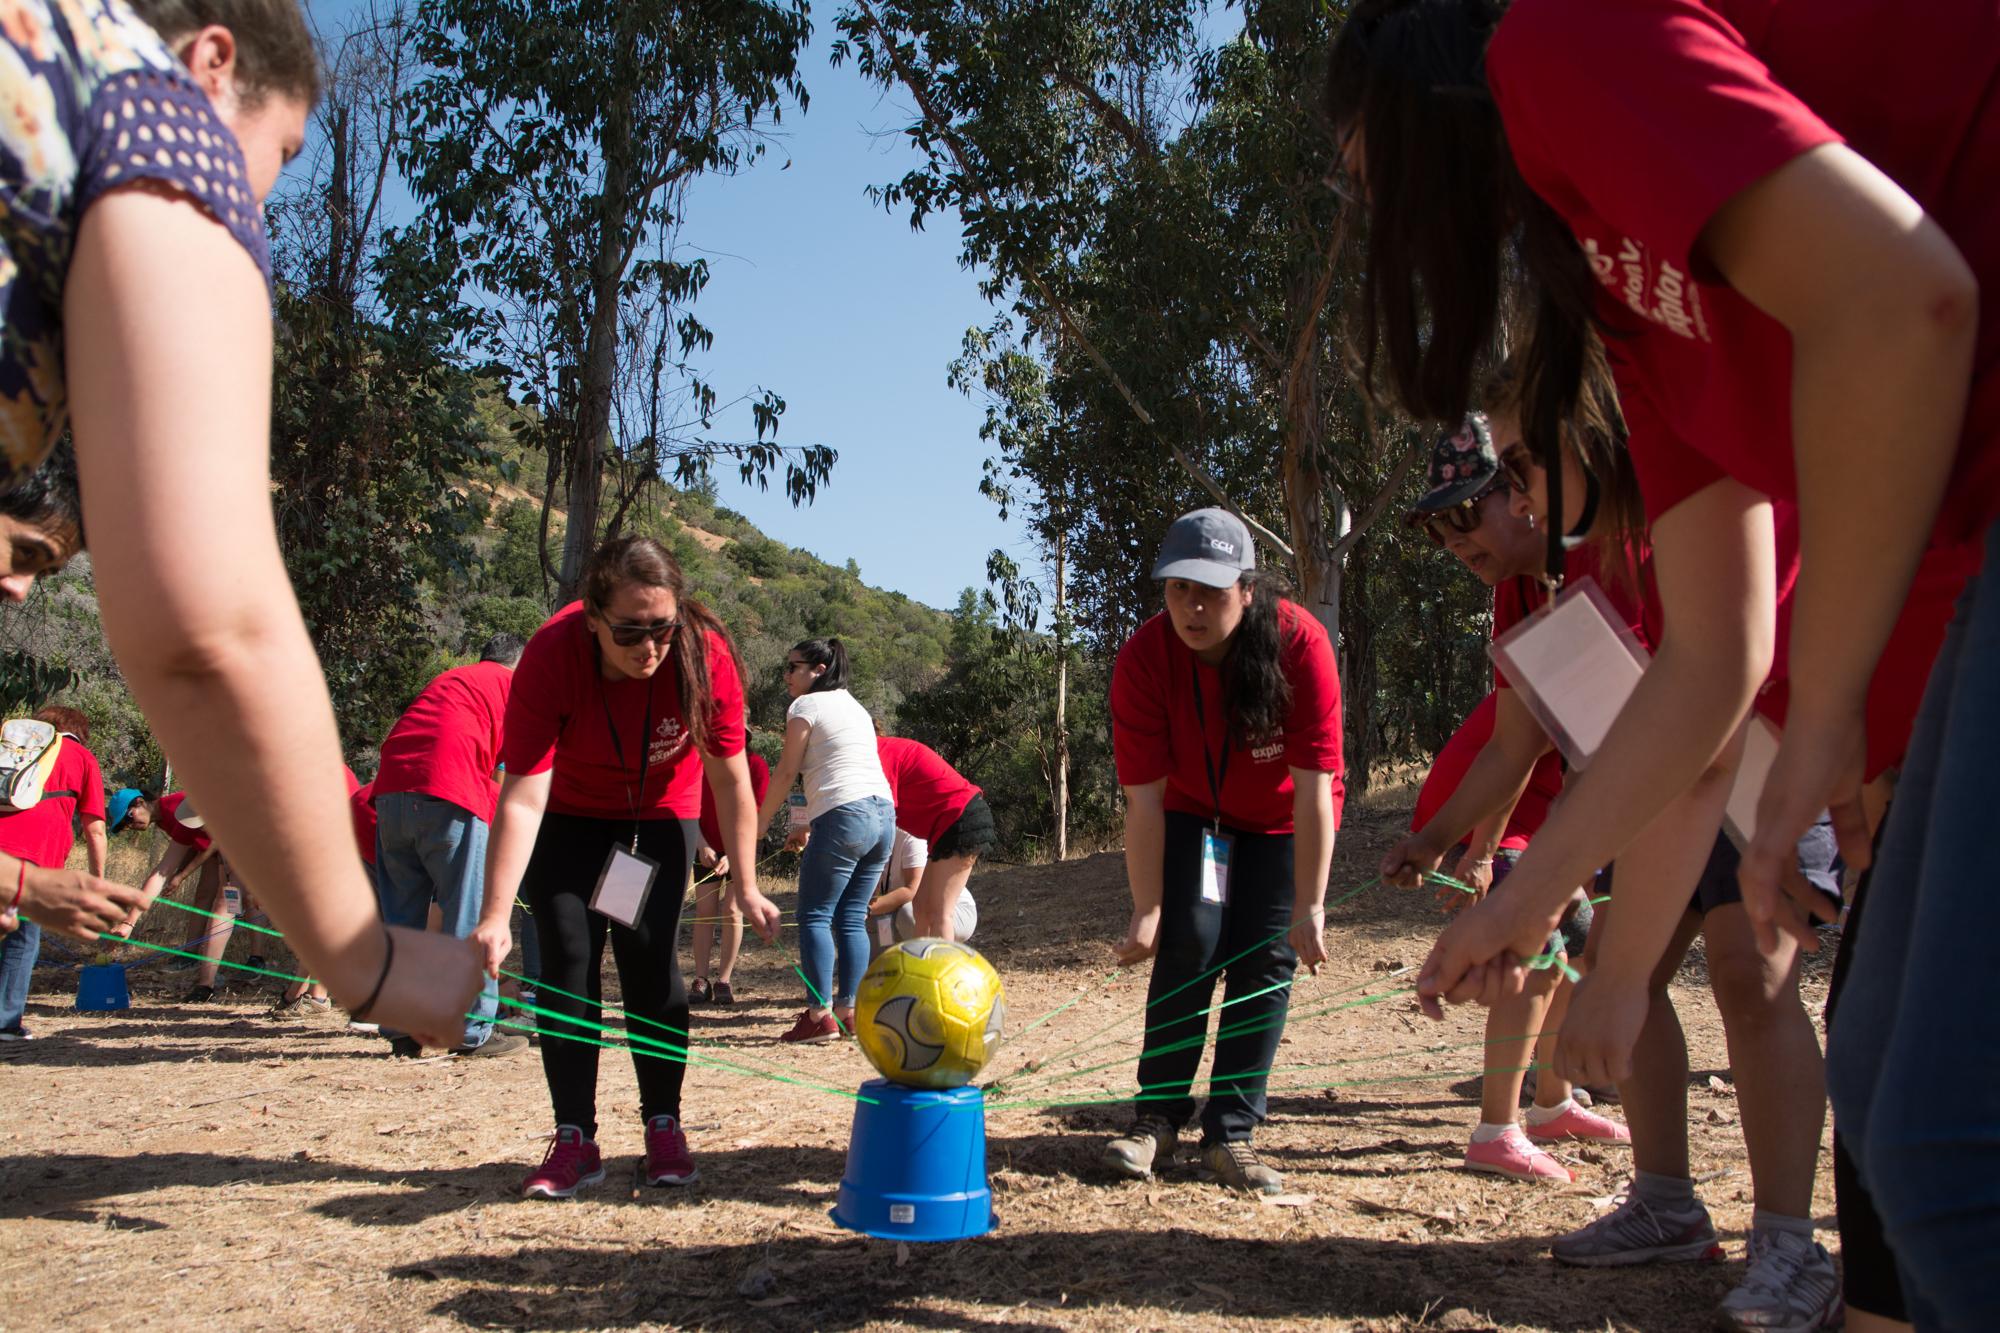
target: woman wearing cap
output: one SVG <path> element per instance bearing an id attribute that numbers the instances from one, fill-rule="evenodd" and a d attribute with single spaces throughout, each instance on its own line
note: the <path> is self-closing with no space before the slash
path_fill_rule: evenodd
<path id="1" fill-rule="evenodd" d="M 1117 655 L 1111 693 L 1115 756 L 1126 801 L 1126 862 L 1135 910 L 1117 957 L 1127 965 L 1155 956 L 1146 1009 L 1149 1053 L 1140 1060 L 1136 1124 L 1104 1150 L 1105 1166 L 1122 1176 L 1143 1177 L 1174 1155 L 1180 1129 L 1195 1113 L 1191 1092 L 1218 970 L 1230 1016 L 1217 1045 L 1203 1121 L 1202 1160 L 1219 1181 L 1238 1189 L 1277 1193 L 1282 1179 L 1250 1150 L 1251 1133 L 1264 1116 L 1266 1079 L 1280 1040 L 1295 966 L 1324 962 L 1324 900 L 1342 796 L 1339 680 L 1335 655 L 1323 626 L 1279 593 L 1277 580 L 1257 570 L 1247 526 L 1223 509 L 1203 509 L 1178 518 L 1169 531 L 1152 575 L 1165 583 L 1166 611 L 1143 624 Z"/>
<path id="2" fill-rule="evenodd" d="M 339 749 L 331 703 L 280 554 L 270 503 L 271 274 L 261 207 L 284 163 L 300 151 L 318 86 L 318 56 L 295 0 L 66 0 L 59 4 L 10 5 L 0 30 L 0 97 L 10 127 L 0 159 L 0 455 L 0 489 L 27 478 L 67 429 L 74 441 L 105 632 L 136 699 L 254 883 L 264 887 L 296 949 L 346 1002 L 424 1032 L 453 1028 L 479 978 L 474 951 L 457 942 L 384 932 L 340 823 Z M 22 904 L 33 915 L 42 888 L 74 873 L 48 867 L 28 874 Z M 22 552 L 46 568 L 47 549 L 0 543 L 0 575 L 14 574 Z M 92 923 L 112 929 L 128 904 L 104 900 Z"/>
<path id="3" fill-rule="evenodd" d="M 757 815 L 764 828 L 788 800 L 792 783 L 802 777 L 807 801 L 805 817 L 811 835 L 799 868 L 799 926 L 801 971 L 808 988 L 807 1006 L 780 1040 L 791 1044 L 836 1040 L 849 1020 L 869 954 L 866 924 L 868 902 L 893 847 L 896 814 L 878 753 L 873 719 L 847 689 L 848 669 L 845 647 L 838 638 L 804 640 L 790 649 L 785 662 L 785 686 L 791 698 L 782 753 Z"/>
<path id="4" fill-rule="evenodd" d="M 634 1035 L 685 1046 L 689 1009 L 677 954 L 678 924 L 696 841 L 703 775 L 712 782 L 737 906 L 761 937 L 772 939 L 779 912 L 756 887 L 755 808 L 745 759 L 742 680 L 733 646 L 716 616 L 685 594 L 685 576 L 670 552 L 651 538 L 627 536 L 600 545 L 585 571 L 581 599 L 559 610 L 530 640 L 516 669 L 504 726 L 504 779 L 489 847 L 482 918 L 472 934 L 495 977 L 512 949 L 509 915 L 518 891 L 534 915 L 542 952 L 540 1007 L 579 1022 L 540 1018 L 542 1063 L 554 1110 L 555 1134 L 543 1161 L 521 1185 L 525 1197 L 562 1199 L 604 1179 L 596 1119 L 602 953 L 610 941 Z M 644 1178 L 649 1185 L 685 1185 L 698 1178 L 679 1120 L 685 1064 L 665 1050 L 633 1048 L 645 1142 Z M 635 890 L 614 901 L 599 900 L 596 890 L 622 883 Z"/>

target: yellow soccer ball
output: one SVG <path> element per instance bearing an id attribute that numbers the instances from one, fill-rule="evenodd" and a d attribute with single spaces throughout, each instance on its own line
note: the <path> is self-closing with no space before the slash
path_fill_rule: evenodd
<path id="1" fill-rule="evenodd" d="M 927 1089 L 963 1086 L 979 1073 L 1000 1036 L 1004 1014 L 1004 989 L 996 970 L 976 951 L 966 945 L 935 939 L 916 939 L 889 948 L 873 961 L 859 986 L 853 1028 L 858 1043 L 879 1072 L 894 1082 Z"/>

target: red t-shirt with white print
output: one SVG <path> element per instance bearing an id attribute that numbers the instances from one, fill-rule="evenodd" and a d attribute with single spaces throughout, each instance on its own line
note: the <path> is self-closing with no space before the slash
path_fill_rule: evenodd
<path id="1" fill-rule="evenodd" d="M 507 708 L 503 757 L 507 772 L 529 777 L 553 769 L 549 812 L 612 819 L 699 818 L 701 769 L 681 705 L 679 673 L 671 657 L 647 680 L 604 678 L 595 639 L 586 625 L 580 600 L 561 609 L 531 638 L 515 671 Z M 743 685 L 735 658 L 723 636 L 709 631 L 705 644 L 711 691 L 709 722 L 712 755 L 723 758 L 743 750 L 745 741 Z"/>
<path id="2" fill-rule="evenodd" d="M 1221 822 L 1248 833 L 1293 832 L 1293 768 L 1334 774 L 1334 817 L 1337 826 L 1344 796 L 1340 688 L 1336 659 L 1324 627 L 1295 603 L 1280 600 L 1281 668 L 1292 690 L 1291 708 L 1281 734 L 1232 746 L 1224 775 L 1222 759 L 1228 733 L 1222 669 L 1201 663 L 1176 634 L 1165 612 L 1144 623 L 1118 652 L 1111 685 L 1114 753 L 1120 784 L 1138 786 L 1166 779 L 1165 808 L 1211 818 L 1217 814 L 1208 779 L 1211 764 L 1220 783 Z M 1201 689 L 1202 703 L 1197 711 L 1195 688 Z"/>
<path id="3" fill-rule="evenodd" d="M 1570 225 L 1600 282 L 1598 305 L 1648 514 L 1655 518 L 1725 475 L 1783 502 L 1796 499 L 1791 404 L 1792 346 L 1788 331 L 1693 260 L 1699 235 L 1723 204 L 1807 150 L 1842 141 L 1899 183 L 1951 237 L 1987 289 L 2000 285 L 2000 97 L 2000 10 L 1989 0 L 1931 0 L 1919 6 L 1876 0 L 1515 0 L 1488 49 L 1487 73 L 1523 178 Z M 2000 513 L 2000 302 L 1982 300 L 1971 396 L 1950 487 L 1901 619 L 1870 684 L 1868 771 L 1898 763 L 1955 595 L 1979 560 L 1971 544 Z M 1796 517 L 1779 508 L 1779 667 L 1758 706 L 1782 720 L 1790 586 L 1797 572 Z M 1881 467 L 1895 467 L 1894 441 L 1884 441 Z"/>

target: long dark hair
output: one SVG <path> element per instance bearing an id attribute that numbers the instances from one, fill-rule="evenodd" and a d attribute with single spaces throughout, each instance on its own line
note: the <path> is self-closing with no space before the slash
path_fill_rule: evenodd
<path id="1" fill-rule="evenodd" d="M 673 591 L 679 606 L 680 628 L 669 644 L 668 659 L 675 669 L 682 715 L 696 745 L 709 749 L 712 742 L 711 715 L 714 697 L 708 662 L 708 636 L 719 636 L 741 676 L 742 662 L 726 629 L 713 612 L 687 594 L 683 569 L 668 549 L 651 537 L 627 535 L 605 541 L 593 555 L 583 578 L 583 601 L 593 615 L 603 617 L 620 588 L 635 584 Z"/>
<path id="2" fill-rule="evenodd" d="M 791 649 L 809 665 L 823 667 L 824 671 L 816 677 L 807 692 L 817 692 L 848 688 L 849 674 L 847 653 L 841 640 L 837 637 L 803 640 Z"/>
<path id="3" fill-rule="evenodd" d="M 1485 75 L 1485 50 L 1509 0 L 1361 0 L 1330 48 L 1325 111 L 1337 133 L 1363 132 L 1370 234 L 1362 333 L 1366 382 L 1373 387 L 1377 354 L 1385 355 L 1391 388 L 1406 410 L 1419 417 L 1456 422 L 1470 406 L 1482 361 L 1492 357 L 1507 324 L 1525 325 L 1528 340 L 1519 361 L 1524 440 L 1546 468 L 1557 462 L 1566 424 L 1585 416 L 1618 420 L 1592 312 L 1596 282 L 1569 226 L 1519 177 Z"/>
<path id="4" fill-rule="evenodd" d="M 1282 732 L 1291 706 L 1291 686 L 1283 671 L 1280 602 L 1287 589 L 1282 579 L 1268 571 L 1254 570 L 1243 573 L 1237 585 L 1250 591 L 1250 602 L 1231 640 L 1230 651 L 1223 668 L 1223 691 L 1231 742 L 1249 745 L 1265 741 Z"/>

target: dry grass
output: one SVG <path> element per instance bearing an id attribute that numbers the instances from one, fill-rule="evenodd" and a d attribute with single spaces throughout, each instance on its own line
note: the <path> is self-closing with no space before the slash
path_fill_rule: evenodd
<path id="1" fill-rule="evenodd" d="M 1549 1189 L 1467 1174 L 1456 1166 L 1476 1111 L 1466 1054 L 1424 1054 L 1423 1047 L 1478 1037 L 1477 1013 L 1431 1026 L 1399 1002 L 1306 1021 L 1289 1032 L 1280 1062 L 1310 1063 L 1398 1052 L 1356 1075 L 1411 1077 L 1409 1083 L 1276 1095 L 1259 1144 L 1293 1192 L 1278 1206 L 1225 1194 L 1183 1170 L 1146 1184 L 1110 1183 L 1092 1165 L 1103 1136 L 1124 1117 L 1111 1106 L 1051 1111 L 992 1106 L 989 1165 L 1001 1225 L 976 1242 L 908 1249 L 839 1231 L 825 1217 L 843 1167 L 848 1102 L 706 1068 L 691 1070 L 685 1114 L 704 1179 L 688 1192 L 633 1191 L 637 1091 L 625 1057 L 604 1053 L 600 1113 L 612 1180 L 573 1205 L 516 1203 L 511 1191 L 540 1150 L 548 1112 L 537 1060 L 391 1062 L 369 1038 L 264 1019 L 260 992 L 197 1009 L 173 1002 L 185 980 L 145 970 L 132 1012 L 90 1017 L 67 1008 L 71 973 L 47 972 L 28 1018 L 40 1036 L 0 1067 L 0 1324 L 15 1327 L 352 1327 L 1217 1329 L 1259 1325 L 1332 1329 L 1700 1328 L 1741 1267 L 1730 1263 L 1616 1272 L 1562 1270 L 1546 1258 L 1548 1237 L 1588 1220 L 1628 1169 L 1621 1152 L 1571 1152 L 1578 1184 Z M 1095 990 L 1127 912 L 1120 861 L 1107 853 L 1077 863 L 981 871 L 982 946 L 1008 979 L 1011 1013 L 1023 1022 L 1090 988 L 1091 996 L 1002 1055 L 1003 1070 L 1066 1045 L 1121 1013 L 1132 1052 L 1143 980 Z M 1718 1226 L 1737 1238 L 1750 1219 L 1749 1187 L 1733 1096 L 1708 1082 L 1728 1072 L 1712 1001 L 1690 985 L 1679 992 L 1693 1054 L 1692 1153 Z M 759 948 L 738 975 L 749 1004 L 697 1013 L 702 1034 L 822 1082 L 852 1086 L 870 1073 L 850 1045 L 779 1051 L 769 1043 L 800 1002 L 784 961 Z M 1294 1004 L 1419 959 L 1436 922 L 1424 899 L 1375 888 L 1334 913 L 1335 962 Z M 1337 889 L 1361 878 L 1404 814 L 1355 810 L 1333 876 Z M 1120 1087 L 1130 1066 L 1074 1084 L 1085 1091 Z M 1823 964 L 1815 964 L 1808 1002 L 1823 996 Z M 1818 1211 L 1832 1211 L 1824 1165 Z"/>

